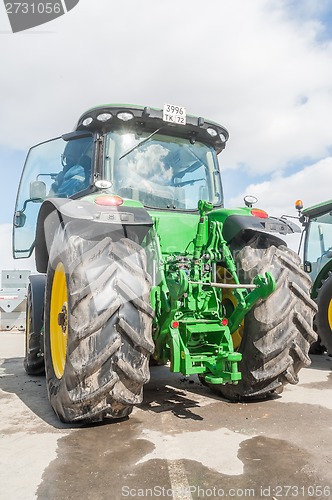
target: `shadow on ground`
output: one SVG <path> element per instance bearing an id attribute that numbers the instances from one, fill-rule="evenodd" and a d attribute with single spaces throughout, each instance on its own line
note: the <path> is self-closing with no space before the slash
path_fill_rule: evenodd
<path id="1" fill-rule="evenodd" d="M 170 373 L 168 366 L 151 366 L 151 381 L 144 387 L 144 401 L 137 407 L 144 411 L 151 411 L 157 414 L 165 412 L 172 414 L 180 419 L 203 420 L 196 410 L 202 405 L 220 401 L 225 405 L 234 405 L 238 403 L 232 403 L 213 393 L 199 382 L 196 376 L 185 377 L 181 374 Z M 8 393 L 16 394 L 31 411 L 48 424 L 58 429 L 64 429 L 81 427 L 81 424 L 73 425 L 61 423 L 54 413 L 49 403 L 44 376 L 27 376 L 23 366 L 23 358 L 18 357 L 4 359 L 1 364 L 0 383 L 0 389 Z M 331 358 L 324 354 L 311 356 L 312 362 L 311 368 L 330 372 L 326 382 L 314 383 L 302 385 L 323 389 L 332 387 Z M 103 423 L 98 425 L 105 425 L 114 421 L 106 418 Z M 326 364 L 322 364 L 322 356 L 326 357 Z"/>

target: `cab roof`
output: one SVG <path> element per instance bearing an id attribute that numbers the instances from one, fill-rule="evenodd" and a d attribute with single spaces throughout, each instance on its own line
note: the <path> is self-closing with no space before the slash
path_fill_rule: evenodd
<path id="1" fill-rule="evenodd" d="M 105 131 L 126 126 L 129 128 L 135 128 L 139 127 L 148 132 L 152 132 L 160 128 L 162 133 L 178 137 L 185 137 L 193 141 L 197 140 L 202 142 L 211 144 L 215 149 L 217 153 L 221 152 L 224 148 L 229 137 L 228 131 L 222 126 L 214 122 L 201 117 L 197 117 L 186 114 L 186 125 L 171 123 L 163 120 L 163 109 L 127 104 L 104 104 L 91 108 L 82 114 L 77 123 L 75 130 L 100 130 Z M 132 118 L 124 122 L 120 117 L 122 112 L 132 114 Z M 107 114 L 111 115 L 108 120 L 104 121 L 97 120 L 102 114 Z"/>
<path id="2" fill-rule="evenodd" d="M 304 215 L 310 218 L 332 211 L 332 200 L 329 200 L 307 208 L 302 211 L 303 215 Z"/>

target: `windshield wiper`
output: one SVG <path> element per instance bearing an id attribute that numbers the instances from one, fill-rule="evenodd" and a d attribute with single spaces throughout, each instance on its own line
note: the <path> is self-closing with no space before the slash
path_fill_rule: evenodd
<path id="1" fill-rule="evenodd" d="M 196 179 L 190 180 L 180 182 L 175 184 L 174 182 L 174 187 L 181 187 L 187 185 L 193 184 L 200 181 L 205 180 L 205 178 L 200 178 Z"/>
<path id="2" fill-rule="evenodd" d="M 176 177 L 180 177 L 180 178 L 184 177 L 187 173 L 191 173 L 193 172 L 202 166 L 206 167 L 205 166 L 205 164 L 200 160 L 193 163 L 188 167 L 181 171 L 176 174 Z"/>
<path id="3" fill-rule="evenodd" d="M 121 156 L 119 157 L 119 161 L 125 157 L 132 152 L 140 147 L 148 141 L 156 134 L 166 126 L 162 126 L 153 132 L 147 137 L 140 142 L 135 145 L 127 151 Z"/>

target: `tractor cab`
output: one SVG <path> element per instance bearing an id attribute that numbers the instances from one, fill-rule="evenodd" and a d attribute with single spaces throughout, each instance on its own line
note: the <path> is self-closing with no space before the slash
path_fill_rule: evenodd
<path id="1" fill-rule="evenodd" d="M 36 145 L 30 149 L 25 164 L 17 197 L 14 221 L 14 254 L 16 258 L 29 257 L 35 245 L 35 231 L 41 204 L 49 198 L 83 199 L 92 194 L 107 193 L 121 197 L 124 206 L 128 200 L 134 200 L 147 209 L 173 212 L 184 211 L 198 214 L 198 201 L 204 199 L 216 208 L 222 207 L 223 201 L 221 180 L 217 154 L 224 149 L 229 133 L 221 126 L 198 117 L 188 116 L 182 107 L 166 105 L 163 110 L 129 106 L 108 105 L 91 109 L 81 116 L 74 131 L 52 140 Z"/>

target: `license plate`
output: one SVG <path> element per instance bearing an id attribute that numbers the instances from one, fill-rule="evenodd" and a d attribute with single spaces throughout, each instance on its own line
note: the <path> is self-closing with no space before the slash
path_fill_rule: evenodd
<path id="1" fill-rule="evenodd" d="M 169 104 L 165 104 L 163 110 L 163 121 L 176 124 L 185 125 L 186 123 L 186 111 L 184 107 L 177 106 Z"/>

